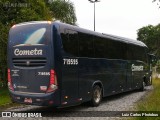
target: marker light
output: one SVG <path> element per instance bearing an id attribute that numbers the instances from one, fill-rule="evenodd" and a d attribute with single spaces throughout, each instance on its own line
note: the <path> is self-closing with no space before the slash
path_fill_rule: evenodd
<path id="1" fill-rule="evenodd" d="M 12 28 L 13 28 L 17 25 L 13 25 Z"/>
<path id="2" fill-rule="evenodd" d="M 8 88 L 13 91 L 14 90 L 12 84 L 11 76 L 10 69 L 8 69 Z"/>
<path id="3" fill-rule="evenodd" d="M 51 21 L 47 21 L 48 25 L 49 24 L 53 23 Z"/>

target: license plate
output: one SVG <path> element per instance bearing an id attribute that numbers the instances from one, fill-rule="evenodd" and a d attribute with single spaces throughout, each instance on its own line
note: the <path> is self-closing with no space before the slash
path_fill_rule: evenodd
<path id="1" fill-rule="evenodd" d="M 26 103 L 32 103 L 32 99 L 30 98 L 25 98 L 24 101 Z"/>

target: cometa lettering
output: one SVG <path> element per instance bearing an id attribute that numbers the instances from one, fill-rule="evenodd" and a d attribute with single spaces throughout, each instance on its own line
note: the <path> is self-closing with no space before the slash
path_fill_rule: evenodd
<path id="1" fill-rule="evenodd" d="M 133 63 L 131 68 L 133 72 L 134 71 L 143 71 L 143 66 L 135 66 Z"/>
<path id="2" fill-rule="evenodd" d="M 33 50 L 19 50 L 18 48 L 14 50 L 14 54 L 17 56 L 30 55 L 42 55 L 42 51 L 43 53 L 42 49 L 38 49 L 36 48 Z"/>

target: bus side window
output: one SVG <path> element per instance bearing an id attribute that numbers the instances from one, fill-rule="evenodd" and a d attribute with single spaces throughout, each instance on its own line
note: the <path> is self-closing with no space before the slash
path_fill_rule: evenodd
<path id="1" fill-rule="evenodd" d="M 102 39 L 104 38 L 94 36 L 94 44 L 95 54 L 95 58 L 105 58 L 107 56 L 107 52 L 109 52 L 105 49 L 107 48 L 107 43 L 106 39 Z"/>
<path id="2" fill-rule="evenodd" d="M 125 47 L 125 43 L 117 41 L 111 41 L 112 43 L 113 48 L 112 49 L 113 53 L 111 54 L 113 55 L 112 59 L 124 59 L 122 60 L 126 59 L 126 54 Z"/>
<path id="3" fill-rule="evenodd" d="M 66 33 L 61 35 L 62 37 L 63 48 L 64 50 L 67 54 L 67 56 L 78 56 L 78 33 L 75 31 L 71 30 L 67 30 L 64 32 Z"/>
<path id="4" fill-rule="evenodd" d="M 128 42 L 127 49 L 127 60 L 134 60 L 133 52 L 132 45 L 131 46 Z"/>
<path id="5" fill-rule="evenodd" d="M 126 50 L 126 43 L 120 42 L 118 40 L 116 41 L 117 40 L 112 40 L 108 39 L 107 42 L 107 50 L 105 51 L 109 51 L 107 57 L 107 58 L 112 59 L 124 59 L 125 61 L 126 57 L 126 53 L 127 55 Z"/>
<path id="6" fill-rule="evenodd" d="M 93 36 L 91 35 L 86 34 L 78 32 L 80 33 L 78 33 L 79 41 L 79 57 L 94 57 L 94 53 L 93 42 Z"/>
<path id="7" fill-rule="evenodd" d="M 132 57 L 134 57 L 131 59 L 135 60 L 139 60 L 145 62 L 147 62 L 147 60 L 145 52 L 145 48 L 137 45 L 132 45 L 131 48 L 133 53 Z"/>

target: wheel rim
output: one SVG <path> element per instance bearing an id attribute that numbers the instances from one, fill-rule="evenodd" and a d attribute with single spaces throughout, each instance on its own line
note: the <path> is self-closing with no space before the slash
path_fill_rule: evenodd
<path id="1" fill-rule="evenodd" d="M 94 101 L 97 103 L 99 103 L 101 99 L 101 89 L 97 89 L 99 88 L 95 89 L 94 94 Z"/>

